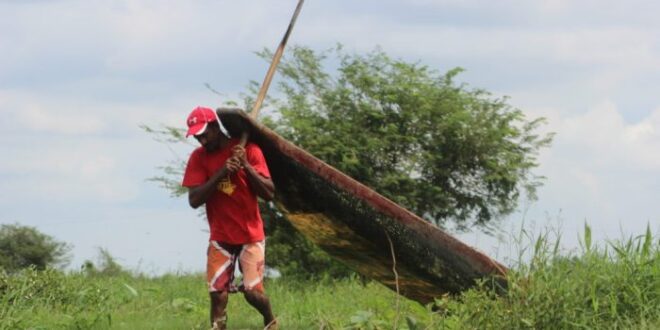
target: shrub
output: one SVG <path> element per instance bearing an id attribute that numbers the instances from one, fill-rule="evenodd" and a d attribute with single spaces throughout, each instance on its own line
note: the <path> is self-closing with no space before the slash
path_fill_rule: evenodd
<path id="1" fill-rule="evenodd" d="M 16 224 L 5 224 L 0 227 L 0 268 L 4 268 L 8 272 L 15 272 L 21 269 L 32 266 L 40 270 L 46 269 L 48 267 L 58 267 L 65 266 L 70 260 L 69 252 L 71 248 L 68 244 L 55 240 L 54 238 L 40 232 L 35 227 L 23 226 Z"/>

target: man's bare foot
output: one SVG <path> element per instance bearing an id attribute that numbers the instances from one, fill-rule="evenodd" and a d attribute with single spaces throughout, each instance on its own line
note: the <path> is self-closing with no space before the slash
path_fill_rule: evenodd
<path id="1" fill-rule="evenodd" d="M 228 316 L 224 315 L 217 320 L 213 322 L 211 330 L 226 330 L 227 322 L 227 317 Z"/>
<path id="2" fill-rule="evenodd" d="M 277 321 L 278 320 L 274 319 L 272 321 L 265 326 L 264 330 L 278 330 L 278 326 Z"/>

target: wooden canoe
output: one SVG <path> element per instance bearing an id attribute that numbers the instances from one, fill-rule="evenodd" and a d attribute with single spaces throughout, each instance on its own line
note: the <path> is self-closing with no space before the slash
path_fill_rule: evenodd
<path id="1" fill-rule="evenodd" d="M 296 229 L 321 248 L 361 274 L 380 282 L 393 290 L 397 289 L 397 281 L 400 294 L 410 299 L 426 304 L 445 294 L 456 294 L 474 285 L 479 278 L 496 278 L 499 283 L 505 285 L 504 278 L 506 268 L 486 255 L 467 245 L 435 226 L 313 156 L 249 117 L 246 113 L 237 109 L 220 108 L 217 112 L 223 124 L 232 136 L 240 136 L 246 129 L 249 133 L 249 140 L 261 147 L 269 167 L 276 189 L 275 204 Z M 396 276 L 392 268 L 396 261 Z"/>

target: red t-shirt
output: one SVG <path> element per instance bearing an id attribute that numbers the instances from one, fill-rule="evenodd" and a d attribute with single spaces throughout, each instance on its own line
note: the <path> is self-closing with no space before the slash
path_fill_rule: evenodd
<path id="1" fill-rule="evenodd" d="M 263 222 L 259 210 L 256 195 L 249 186 L 246 170 L 242 169 L 235 173 L 225 178 L 218 184 L 217 189 L 207 201 L 205 205 L 210 228 L 210 240 L 233 244 L 244 244 L 264 240 Z M 186 187 L 192 187 L 200 185 L 208 181 L 211 176 L 221 168 L 232 154 L 231 148 L 239 143 L 239 139 L 232 139 L 227 147 L 209 154 L 202 146 L 192 152 L 188 161 L 183 180 L 182 185 Z M 247 160 L 258 173 L 265 177 L 270 178 L 270 174 L 261 149 L 256 144 L 248 143 L 245 148 Z"/>

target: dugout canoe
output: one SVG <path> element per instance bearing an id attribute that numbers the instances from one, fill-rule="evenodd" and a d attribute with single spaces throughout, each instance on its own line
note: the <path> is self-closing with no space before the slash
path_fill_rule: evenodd
<path id="1" fill-rule="evenodd" d="M 239 136 L 247 130 L 250 141 L 260 146 L 268 164 L 276 189 L 275 205 L 297 230 L 332 256 L 338 259 L 361 274 L 378 281 L 396 292 L 397 286 L 401 295 L 424 304 L 428 303 L 445 294 L 455 294 L 471 287 L 481 278 L 494 278 L 500 285 L 505 286 L 504 277 L 506 270 L 504 266 L 362 184 L 303 150 L 251 118 L 244 112 L 238 109 L 221 108 L 216 111 L 221 121 L 232 136 Z"/>

